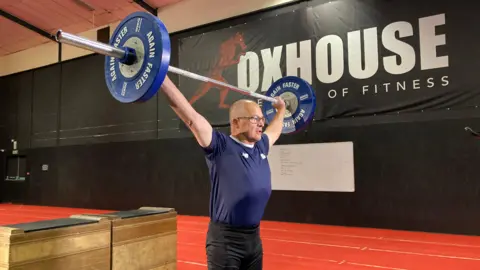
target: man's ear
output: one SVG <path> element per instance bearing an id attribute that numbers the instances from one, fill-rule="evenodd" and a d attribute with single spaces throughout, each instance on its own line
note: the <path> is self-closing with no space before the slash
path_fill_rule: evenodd
<path id="1" fill-rule="evenodd" d="M 239 119 L 234 118 L 233 120 L 232 118 L 231 125 L 238 128 L 239 123 L 238 120 Z"/>

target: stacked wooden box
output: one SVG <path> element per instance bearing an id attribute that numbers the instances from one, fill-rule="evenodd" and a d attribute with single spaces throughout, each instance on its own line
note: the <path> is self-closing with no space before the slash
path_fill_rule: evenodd
<path id="1" fill-rule="evenodd" d="M 85 213 L 67 218 L 11 225 L 0 227 L 0 270 L 38 270 L 109 269 L 149 270 L 158 269 L 176 269 L 177 214 L 173 208 L 163 208 L 144 207 L 134 210 L 114 212 L 101 215 Z"/>

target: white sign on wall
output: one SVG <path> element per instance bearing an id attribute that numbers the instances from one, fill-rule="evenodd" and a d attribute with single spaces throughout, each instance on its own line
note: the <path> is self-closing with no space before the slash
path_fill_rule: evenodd
<path id="1" fill-rule="evenodd" d="M 298 144 L 286 145 L 274 145 L 270 150 L 268 157 L 272 175 L 272 190 L 310 191 L 351 192 L 355 192 L 353 142 L 336 142 L 334 143 Z"/>

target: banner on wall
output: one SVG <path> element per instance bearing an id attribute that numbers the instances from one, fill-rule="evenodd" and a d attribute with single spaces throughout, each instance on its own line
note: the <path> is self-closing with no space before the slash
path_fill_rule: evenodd
<path id="1" fill-rule="evenodd" d="M 299 76 L 312 84 L 317 96 L 316 119 L 388 114 L 469 108 L 476 105 L 479 100 L 479 83 L 477 72 L 480 68 L 480 36 L 474 34 L 470 28 L 480 22 L 478 16 L 455 4 L 426 1 L 375 1 L 365 2 L 346 0 L 319 4 L 300 5 L 296 10 L 279 14 L 272 13 L 267 16 L 238 25 L 181 39 L 179 51 L 179 67 L 252 91 L 264 94 L 275 80 L 288 75 Z M 228 123 L 228 106 L 243 96 L 217 86 L 181 77 L 179 85 L 193 106 L 215 124 Z"/>

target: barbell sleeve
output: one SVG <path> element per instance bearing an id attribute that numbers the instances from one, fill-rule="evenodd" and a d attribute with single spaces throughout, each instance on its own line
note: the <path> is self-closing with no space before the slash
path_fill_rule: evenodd
<path id="1" fill-rule="evenodd" d="M 110 56 L 121 59 L 124 58 L 126 53 L 125 50 L 99 42 L 94 41 L 62 31 L 63 30 L 58 30 L 55 36 L 57 42 L 68 44 L 77 47 L 92 51 L 104 55 Z"/>
<path id="2" fill-rule="evenodd" d="M 100 54 L 122 59 L 127 65 L 135 63 L 136 55 L 133 49 L 128 51 L 106 44 L 100 42 L 94 41 L 59 30 L 58 30 L 55 36 L 57 42 L 63 43 L 95 52 Z M 228 88 L 234 91 L 241 93 L 245 95 L 276 103 L 274 98 L 263 95 L 243 89 L 234 86 L 226 83 L 203 76 L 174 67 L 170 65 L 167 71 L 174 73 L 193 79 L 211 83 Z"/>

